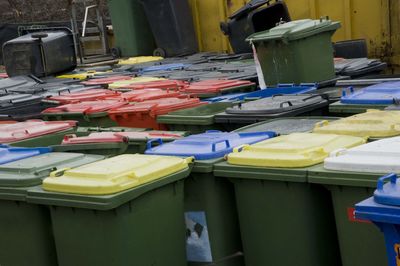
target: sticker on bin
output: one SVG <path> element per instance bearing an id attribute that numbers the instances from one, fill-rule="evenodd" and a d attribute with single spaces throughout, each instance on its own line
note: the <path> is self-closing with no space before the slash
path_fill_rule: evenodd
<path id="1" fill-rule="evenodd" d="M 362 113 L 338 120 L 330 122 L 325 120 L 316 124 L 313 132 L 318 133 L 339 134 L 366 137 L 390 137 L 400 135 L 400 116 L 398 111 L 369 110 L 365 113 Z"/>
<path id="2" fill-rule="evenodd" d="M 68 169 L 52 172 L 50 176 L 43 181 L 43 189 L 50 191 L 78 194 L 98 195 L 111 194 L 116 193 L 152 182 L 183 170 L 187 170 L 193 158 L 186 158 L 133 154 L 125 154 L 72 169 Z"/>
<path id="3" fill-rule="evenodd" d="M 31 120 L 27 120 L 29 121 L 15 123 L 1 126 L 0 135 L 0 143 L 11 143 L 27 139 L 60 132 L 74 128 L 76 125 L 76 121 L 53 121 Z"/>
<path id="4" fill-rule="evenodd" d="M 67 104 L 88 101 L 100 100 L 101 99 L 113 97 L 116 98 L 121 94 L 120 92 L 104 89 L 92 89 L 90 90 L 67 94 L 62 94 L 58 96 L 54 96 L 47 99 L 58 102 L 60 104 Z"/>
<path id="5" fill-rule="evenodd" d="M 176 91 L 172 91 L 159 89 L 145 89 L 141 90 L 137 90 L 123 93 L 118 97 L 122 100 L 128 101 L 131 102 L 141 102 L 150 100 L 154 100 L 158 99 L 167 98 L 177 97 L 181 96 L 181 93 Z"/>
<path id="6" fill-rule="evenodd" d="M 129 80 L 117 81 L 112 83 L 108 86 L 110 89 L 114 89 L 124 87 L 133 84 L 138 83 L 149 82 L 154 81 L 165 80 L 164 78 L 150 77 L 136 77 Z"/>
<path id="7" fill-rule="evenodd" d="M 193 94 L 219 93 L 225 90 L 231 89 L 234 88 L 251 88 L 255 87 L 255 83 L 249 81 L 229 80 L 207 80 L 203 81 L 195 82 L 183 89 L 183 92 Z"/>
<path id="8" fill-rule="evenodd" d="M 366 140 L 363 138 L 350 136 L 329 134 L 303 133 L 294 133 L 287 135 L 278 137 L 251 145 L 245 145 L 239 148 L 235 148 L 233 152 L 228 155 L 228 164 L 270 167 L 277 167 L 294 168 L 311 166 L 322 162 L 333 151 L 342 148 L 351 148 L 363 144 Z"/>
<path id="9" fill-rule="evenodd" d="M 118 61 L 118 64 L 121 65 L 131 65 L 144 63 L 148 62 L 159 61 L 165 58 L 161 57 L 155 56 L 139 56 L 137 57 L 131 57 L 126 59 L 122 59 Z"/>
<path id="10" fill-rule="evenodd" d="M 118 108 L 128 104 L 128 102 L 120 101 L 104 100 L 101 100 L 97 101 L 90 101 L 78 103 L 68 104 L 56 107 L 50 108 L 47 109 L 42 112 L 43 114 L 52 113 L 78 113 L 89 114 L 108 111 L 109 110 L 113 108 Z"/>
<path id="11" fill-rule="evenodd" d="M 38 155 L 51 152 L 53 150 L 50 148 L 14 148 L 3 145 L 0 145 L 0 164 L 5 164 L 11 162 Z"/>
<path id="12" fill-rule="evenodd" d="M 98 78 L 92 79 L 85 81 L 81 82 L 82 84 L 87 85 L 103 85 L 110 84 L 117 81 L 128 80 L 132 79 L 132 77 L 130 76 L 116 75 L 118 76 L 114 76 L 103 78 Z"/>
<path id="13" fill-rule="evenodd" d="M 207 223 L 206 216 L 205 212 L 186 212 L 185 214 L 186 232 L 187 230 L 186 247 L 187 261 L 194 262 L 203 262 L 207 263 L 213 261 L 210 243 Z"/>
<path id="14" fill-rule="evenodd" d="M 264 132 L 242 133 L 232 133 L 216 131 L 209 131 L 202 134 L 193 135 L 165 144 L 146 150 L 145 154 L 182 156 L 180 157 L 192 156 L 197 160 L 203 160 L 220 158 L 231 152 L 236 147 L 245 144 L 251 144 L 265 140 L 276 136 L 275 132 Z"/>
<path id="15" fill-rule="evenodd" d="M 137 90 L 150 88 L 165 89 L 178 90 L 188 85 L 188 83 L 183 81 L 177 80 L 161 80 L 157 81 L 143 82 L 138 82 L 133 84 L 127 85 L 122 88 L 127 89 Z"/>
<path id="16" fill-rule="evenodd" d="M 330 170 L 356 172 L 379 173 L 395 172 L 400 173 L 400 137 L 394 137 L 376 141 L 349 149 L 339 149 L 331 152 L 330 157 L 326 158 L 324 162 L 324 168 Z"/>
<path id="17" fill-rule="evenodd" d="M 341 103 L 348 104 L 381 104 L 386 105 L 393 104 L 395 100 L 400 98 L 400 82 L 386 82 L 384 83 L 376 84 L 365 88 L 361 90 L 355 92 L 353 88 L 346 89 L 348 90 L 343 90 L 341 99 Z"/>
<path id="18" fill-rule="evenodd" d="M 66 135 L 62 141 L 62 145 L 80 144 L 97 143 L 116 143 L 127 142 L 130 140 L 139 140 L 162 139 L 164 140 L 169 139 L 177 139 L 182 138 L 182 135 L 165 132 L 154 132 L 148 131 L 150 132 L 105 132 L 91 133 L 90 135 L 82 137 L 78 137 L 75 135 Z"/>

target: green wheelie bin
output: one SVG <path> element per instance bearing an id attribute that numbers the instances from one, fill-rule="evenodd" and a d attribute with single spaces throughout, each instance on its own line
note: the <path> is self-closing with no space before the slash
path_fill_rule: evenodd
<path id="1" fill-rule="evenodd" d="M 43 185 L 30 189 L 27 196 L 28 203 L 46 205 L 50 206 L 51 227 L 53 231 L 59 266 L 73 265 L 78 266 L 96 265 L 100 266 L 137 265 L 182 266 L 186 265 L 185 252 L 185 229 L 183 217 L 183 195 L 184 179 L 189 175 L 191 158 L 124 154 L 72 169 L 61 169 L 52 173 L 48 178 L 44 179 Z"/>
<path id="2" fill-rule="evenodd" d="M 65 153 L 49 152 L 19 160 L 11 161 L 0 165 L 0 256 L 2 265 L 28 266 L 33 265 L 52 266 L 57 265 L 57 258 L 54 240 L 51 225 L 50 214 L 49 209 L 43 206 L 26 202 L 26 196 L 29 189 L 42 183 L 43 178 L 48 177 L 51 171 L 58 169 L 71 168 L 96 161 L 104 158 L 103 156 L 95 155 L 88 155 L 72 153 Z M 37 150 L 34 148 L 29 149 L 23 148 L 10 148 L 13 150 L 17 149 L 24 150 Z M 4 149 L 0 153 L 4 154 Z"/>
<path id="3" fill-rule="evenodd" d="M 378 104 L 348 104 L 342 103 L 340 101 L 332 103 L 329 106 L 329 112 L 331 115 L 344 117 L 348 116 L 365 112 L 370 109 L 384 110 L 384 109 L 388 107 L 388 105 Z"/>
<path id="4" fill-rule="evenodd" d="M 302 133 L 292 133 L 254 144 L 237 148 L 227 156 L 227 162 L 217 163 L 214 168 L 214 175 L 221 177 L 228 178 L 233 182 L 234 186 L 245 260 L 246 265 L 257 266 L 269 265 L 280 266 L 294 265 L 299 266 L 334 266 L 341 265 L 331 201 L 324 188 L 307 182 L 307 174 L 309 167 L 319 163 L 328 156 L 330 152 L 339 148 L 352 147 L 364 143 L 365 139 L 357 137 L 328 134 Z"/>
<path id="5" fill-rule="evenodd" d="M 142 132 L 148 130 L 145 128 L 138 128 L 120 127 L 79 127 L 75 130 L 74 134 L 79 137 L 83 136 L 87 136 L 92 133 L 105 132 Z"/>
<path id="6" fill-rule="evenodd" d="M 249 144 L 264 140 L 276 135 L 272 132 L 242 133 L 230 133 L 215 131 L 208 132 L 191 136 L 147 150 L 145 154 L 171 155 L 183 157 L 188 156 L 194 156 L 195 160 L 192 172 L 185 182 L 185 217 L 187 232 L 186 247 L 188 264 L 192 266 L 197 265 L 243 266 L 242 246 L 240 236 L 233 188 L 231 183 L 224 179 L 214 177 L 213 172 L 214 164 L 223 160 L 223 156 L 232 151 L 234 147 L 244 144 Z"/>

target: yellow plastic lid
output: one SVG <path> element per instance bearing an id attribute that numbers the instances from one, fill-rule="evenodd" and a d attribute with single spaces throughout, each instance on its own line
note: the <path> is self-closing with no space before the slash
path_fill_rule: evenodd
<path id="1" fill-rule="evenodd" d="M 136 77 L 129 80 L 125 80 L 117 81 L 113 83 L 109 84 L 109 88 L 112 89 L 120 88 L 131 84 L 142 82 L 148 82 L 161 80 L 165 80 L 164 78 L 150 77 Z"/>
<path id="2" fill-rule="evenodd" d="M 66 169 L 52 172 L 50 176 L 43 181 L 43 190 L 76 194 L 101 195 L 116 193 L 148 183 L 188 168 L 188 164 L 192 161 L 192 158 L 183 159 L 178 157 L 160 156 L 133 154 L 126 154 L 114 157 L 72 169 Z"/>
<path id="3" fill-rule="evenodd" d="M 335 121 L 322 121 L 316 124 L 313 132 L 318 133 L 339 134 L 366 137 L 390 137 L 400 135 L 400 111 L 367 110 L 367 112 L 355 115 Z"/>
<path id="4" fill-rule="evenodd" d="M 138 64 L 147 62 L 158 61 L 163 59 L 163 57 L 151 56 L 140 56 L 136 57 L 131 57 L 127 59 L 123 59 L 119 60 L 118 64 L 121 65 L 125 65 Z"/>
<path id="5" fill-rule="evenodd" d="M 57 78 L 73 79 L 77 79 L 84 80 L 95 75 L 95 74 L 99 74 L 108 73 L 106 72 L 88 71 L 87 72 L 83 72 L 75 73 L 65 74 L 57 76 Z"/>
<path id="6" fill-rule="evenodd" d="M 348 148 L 360 145 L 366 142 L 365 138 L 341 135 L 308 133 L 293 133 L 293 134 L 281 136 L 267 140 L 251 145 L 245 145 L 241 147 L 235 148 L 233 152 L 228 155 L 228 163 L 238 165 L 260 166 L 267 167 L 280 167 L 291 168 L 311 166 L 322 162 L 333 151 L 342 148 Z"/>

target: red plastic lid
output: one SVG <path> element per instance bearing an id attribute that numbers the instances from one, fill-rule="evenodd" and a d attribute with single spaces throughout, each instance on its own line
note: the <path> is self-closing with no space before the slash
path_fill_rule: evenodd
<path id="1" fill-rule="evenodd" d="M 252 86 L 256 84 L 254 83 L 249 81 L 233 80 L 203 80 L 205 81 L 201 81 L 190 84 L 190 85 L 182 90 L 183 91 L 189 93 L 213 93 L 220 92 L 221 90 L 235 87 L 244 86 Z"/>
<path id="2" fill-rule="evenodd" d="M 148 113 L 151 115 L 158 115 L 165 114 L 172 111 L 189 108 L 195 107 L 201 105 L 207 104 L 207 102 L 202 102 L 197 98 L 165 98 L 163 99 L 141 102 L 133 105 L 129 105 L 118 108 L 113 109 L 108 112 L 110 114 L 117 114 L 140 113 Z"/>
<path id="3" fill-rule="evenodd" d="M 70 129 L 76 126 L 77 122 L 75 121 L 53 121 L 31 120 L 27 120 L 29 121 L 14 123 L 15 124 L 3 125 L 1 126 L 0 135 L 0 143 L 4 144 L 6 143 L 10 143 L 22 140 L 54 133 Z"/>
<path id="4" fill-rule="evenodd" d="M 182 136 L 178 134 L 174 134 L 166 132 L 155 132 L 150 131 L 146 132 L 107 132 L 91 133 L 90 135 L 82 137 L 78 137 L 75 135 L 66 135 L 62 141 L 62 145 L 84 144 L 97 143 L 116 143 L 127 142 L 131 139 L 175 139 L 182 138 Z"/>
<path id="5" fill-rule="evenodd" d="M 102 112 L 107 111 L 114 108 L 118 108 L 128 104 L 129 103 L 124 101 L 106 100 L 103 100 L 99 101 L 89 101 L 85 102 L 68 104 L 46 109 L 42 113 L 46 114 L 47 113 L 79 113 L 88 114 Z"/>
<path id="6" fill-rule="evenodd" d="M 141 102 L 151 100 L 173 97 L 177 97 L 181 96 L 181 93 L 176 91 L 172 91 L 159 89 L 145 89 L 141 90 L 137 90 L 124 93 L 123 93 L 118 97 L 122 100 L 133 102 Z"/>
<path id="7" fill-rule="evenodd" d="M 188 85 L 188 83 L 183 81 L 175 80 L 158 80 L 160 81 L 141 82 L 123 86 L 123 88 L 135 90 L 145 89 L 149 88 L 166 89 L 173 89 L 178 90 Z"/>
<path id="8" fill-rule="evenodd" d="M 91 89 L 89 90 L 77 92 L 72 93 L 62 94 L 59 96 L 54 96 L 49 98 L 49 100 L 56 101 L 61 104 L 78 103 L 76 102 L 91 101 L 98 100 L 106 98 L 114 97 L 118 97 L 121 93 L 116 91 L 113 91 L 105 89 Z"/>
<path id="9" fill-rule="evenodd" d="M 0 73 L 0 78 L 8 78 L 8 77 L 7 73 Z"/>
<path id="10" fill-rule="evenodd" d="M 82 84 L 87 85 L 97 85 L 110 84 L 117 81 L 133 79 L 132 78 L 131 76 L 118 75 L 120 76 L 115 76 L 103 78 L 89 79 L 91 80 L 81 82 Z"/>

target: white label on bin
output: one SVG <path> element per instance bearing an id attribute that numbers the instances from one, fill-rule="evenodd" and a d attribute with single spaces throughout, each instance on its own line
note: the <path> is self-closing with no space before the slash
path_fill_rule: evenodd
<path id="1" fill-rule="evenodd" d="M 186 232 L 187 230 L 186 242 L 187 260 L 191 262 L 212 262 L 212 257 L 209 237 L 207 224 L 206 220 L 206 216 L 205 212 L 185 212 Z"/>
<path id="2" fill-rule="evenodd" d="M 256 69 L 259 83 L 260 89 L 266 89 L 267 87 L 264 78 L 262 69 L 259 61 L 255 47 L 253 43 L 251 44 L 252 46 L 253 52 Z"/>

